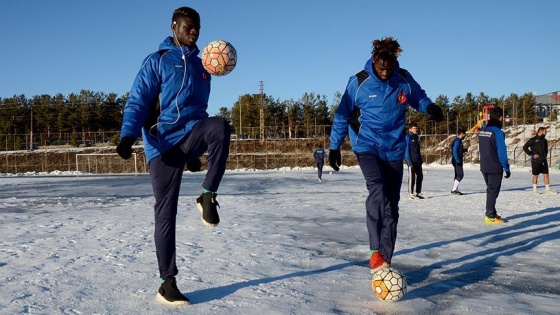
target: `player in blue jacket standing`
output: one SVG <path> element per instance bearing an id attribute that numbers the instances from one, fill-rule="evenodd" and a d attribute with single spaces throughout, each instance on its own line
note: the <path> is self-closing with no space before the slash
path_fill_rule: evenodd
<path id="1" fill-rule="evenodd" d="M 409 124 L 409 133 L 406 137 L 406 142 L 405 159 L 408 165 L 409 177 L 408 187 L 409 195 L 409 199 L 413 200 L 418 199 L 425 199 L 421 192 L 422 191 L 423 173 L 422 167 L 423 161 L 421 154 L 421 146 L 418 135 L 419 129 L 418 125 L 414 122 Z"/>
<path id="2" fill-rule="evenodd" d="M 480 159 L 480 169 L 487 187 L 486 192 L 486 210 L 484 222 L 491 224 L 500 224 L 505 222 L 497 212 L 495 206 L 500 192 L 503 174 L 505 171 L 505 178 L 509 178 L 511 174 L 508 159 L 504 133 L 501 129 L 503 118 L 503 110 L 499 107 L 495 107 L 490 110 L 490 118 L 487 125 L 478 132 Z"/>
<path id="3" fill-rule="evenodd" d="M 201 212 L 203 223 L 211 228 L 219 223 L 217 195 L 217 191 L 225 170 L 229 151 L 230 129 L 228 122 L 220 117 L 208 117 L 207 109 L 210 90 L 210 75 L 203 68 L 196 43 L 199 37 L 200 25 L 200 16 L 193 8 L 183 7 L 173 11 L 171 26 L 173 37 L 167 37 L 161 44 L 157 53 L 153 53 L 146 57 L 132 87 L 125 106 L 119 143 L 116 152 L 124 159 L 130 158 L 133 144 L 141 132 L 155 199 L 155 226 L 154 237 L 161 285 L 156 296 L 159 302 L 171 305 L 186 305 L 190 302 L 177 288 L 175 277 L 178 273 L 176 262 L 176 220 L 179 194 L 185 163 L 190 171 L 199 171 L 201 166 L 199 158 L 208 150 L 208 164 L 206 177 L 202 184 L 203 192 L 196 200 L 197 206 Z"/>
<path id="4" fill-rule="evenodd" d="M 442 110 L 429 99 L 424 91 L 408 72 L 400 67 L 397 59 L 402 50 L 397 40 L 389 37 L 373 41 L 372 56 L 366 61 L 364 69 L 357 74 L 350 77 L 340 103 L 335 112 L 330 138 L 329 163 L 337 172 L 341 163 L 340 149 L 347 135 L 349 135 L 353 151 L 356 155 L 365 180 L 368 193 L 365 203 L 367 227 L 369 235 L 370 257 L 369 263 L 372 273 L 390 264 L 393 254 L 396 240 L 399 211 L 400 189 L 403 176 L 403 161 L 406 145 L 403 131 L 406 123 L 406 110 L 408 106 L 431 115 L 434 120 L 441 121 L 443 117 Z"/>
<path id="5" fill-rule="evenodd" d="M 458 128 L 457 136 L 452 143 L 452 164 L 454 168 L 454 184 L 450 194 L 459 195 L 463 195 L 463 193 L 458 190 L 459 183 L 461 182 L 464 177 L 463 164 L 463 159 L 464 151 L 463 140 L 466 136 L 466 132 L 464 128 Z"/>
<path id="6" fill-rule="evenodd" d="M 318 145 L 318 148 L 313 152 L 313 156 L 315 160 L 318 170 L 318 181 L 322 183 L 322 171 L 324 164 L 324 160 L 327 156 L 325 151 L 322 146 L 323 145 Z"/>

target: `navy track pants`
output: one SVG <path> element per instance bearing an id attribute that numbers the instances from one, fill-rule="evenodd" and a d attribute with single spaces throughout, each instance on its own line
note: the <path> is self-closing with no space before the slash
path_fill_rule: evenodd
<path id="1" fill-rule="evenodd" d="M 500 192 L 503 175 L 503 173 L 482 173 L 485 182 L 487 187 L 486 192 L 486 215 L 490 218 L 495 218 L 497 212 L 495 207 L 497 198 L 498 198 Z"/>
<path id="2" fill-rule="evenodd" d="M 369 235 L 370 249 L 379 251 L 386 261 L 391 262 L 395 246 L 397 234 L 397 227 L 399 216 L 399 210 L 400 192 L 403 176 L 403 165 L 402 161 L 384 161 L 376 155 L 372 153 L 356 153 L 359 165 L 365 179 L 368 192 L 368 196 L 365 203 L 366 209 L 366 222 Z"/>
<path id="3" fill-rule="evenodd" d="M 154 237 L 160 277 L 164 279 L 168 276 L 175 276 L 178 272 L 176 264 L 176 219 L 179 194 L 185 163 L 196 160 L 208 150 L 208 158 L 207 173 L 202 187 L 211 191 L 217 191 L 225 170 L 229 152 L 230 136 L 230 128 L 228 122 L 222 118 L 216 117 L 210 117 L 199 121 L 188 136 L 178 145 L 150 161 L 149 169 L 155 200 L 154 210 L 155 216 L 155 224 Z"/>
<path id="4" fill-rule="evenodd" d="M 324 164 L 325 163 L 317 163 L 318 174 L 318 178 L 321 179 L 322 177 L 322 172 Z"/>

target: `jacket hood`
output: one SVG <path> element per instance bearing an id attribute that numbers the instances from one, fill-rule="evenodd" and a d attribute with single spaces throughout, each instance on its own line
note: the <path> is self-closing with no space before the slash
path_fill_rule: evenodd
<path id="1" fill-rule="evenodd" d="M 379 81 L 381 81 L 377 76 L 373 68 L 373 63 L 371 58 L 367 60 L 365 64 L 364 69 L 370 76 L 370 77 L 374 78 Z M 389 81 L 397 74 L 400 69 L 400 65 L 398 61 L 398 59 L 395 64 L 395 67 L 393 72 L 391 76 L 387 81 Z"/>
<path id="2" fill-rule="evenodd" d="M 195 54 L 193 55 L 198 55 L 199 51 L 198 47 L 196 45 L 194 48 L 190 48 L 187 46 L 180 46 L 182 47 L 177 46 L 173 43 L 173 39 L 170 35 L 168 37 L 164 39 L 162 43 L 159 46 L 159 50 L 163 50 L 163 49 L 176 51 L 182 55 L 183 54 L 184 54 L 188 56 Z"/>

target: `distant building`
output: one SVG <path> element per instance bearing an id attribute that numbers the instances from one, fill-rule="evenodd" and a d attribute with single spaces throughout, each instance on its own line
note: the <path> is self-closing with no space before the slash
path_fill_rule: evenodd
<path id="1" fill-rule="evenodd" d="M 560 114 L 560 98 L 558 95 L 558 91 L 556 91 L 548 94 L 539 95 L 535 96 L 535 110 L 538 116 L 539 121 L 542 121 L 545 117 L 551 118 L 551 112 L 557 115 Z"/>

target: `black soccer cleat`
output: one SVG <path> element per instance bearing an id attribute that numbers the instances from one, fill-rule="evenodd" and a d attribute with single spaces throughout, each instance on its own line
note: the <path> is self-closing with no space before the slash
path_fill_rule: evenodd
<path id="1" fill-rule="evenodd" d="M 169 275 L 161 285 L 156 296 L 156 301 L 160 303 L 172 306 L 185 306 L 190 304 L 190 300 L 181 293 L 177 287 L 175 277 Z"/>
<path id="2" fill-rule="evenodd" d="M 451 194 L 456 195 L 464 195 L 463 193 L 457 190 L 453 190 L 452 189 Z"/>
<path id="3" fill-rule="evenodd" d="M 215 227 L 220 223 L 219 215 L 217 209 L 220 206 L 216 199 L 217 194 L 214 192 L 205 192 L 196 199 L 197 203 L 197 207 L 202 215 L 202 220 L 204 224 L 208 227 Z"/>

